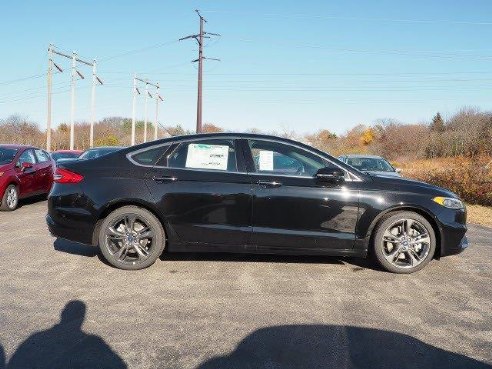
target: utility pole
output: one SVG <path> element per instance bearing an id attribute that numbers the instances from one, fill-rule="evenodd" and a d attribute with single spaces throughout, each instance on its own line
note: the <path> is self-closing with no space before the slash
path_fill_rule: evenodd
<path id="1" fill-rule="evenodd" d="M 200 31 L 198 41 L 199 46 L 198 67 L 198 82 L 197 103 L 197 117 L 196 132 L 198 133 L 202 132 L 202 88 L 203 66 L 203 46 L 204 18 L 197 12 L 199 16 L 200 20 Z"/>
<path id="2" fill-rule="evenodd" d="M 48 152 L 51 151 L 51 138 L 52 104 L 52 88 L 53 66 L 53 47 L 50 43 L 48 50 L 48 62 L 47 85 L 47 95 L 48 93 L 47 100 L 47 131 L 46 148 Z"/>
<path id="3" fill-rule="evenodd" d="M 77 55 L 74 51 L 72 54 L 71 81 L 71 109 L 70 132 L 70 150 L 74 150 L 74 130 L 75 108 L 75 96 L 76 74 L 76 63 Z"/>
<path id="4" fill-rule="evenodd" d="M 64 72 L 53 60 L 53 55 L 55 54 L 71 60 L 71 107 L 70 130 L 70 149 L 74 150 L 74 135 L 75 113 L 75 97 L 76 81 L 78 77 L 85 79 L 81 72 L 76 69 L 78 62 L 84 65 L 92 67 L 93 82 L 91 102 L 91 130 L 90 134 L 91 140 L 91 148 L 93 144 L 93 127 L 95 119 L 95 87 L 98 83 L 102 85 L 103 83 L 96 73 L 96 59 L 92 63 L 79 58 L 74 51 L 71 56 L 55 49 L 54 45 L 50 44 L 48 51 L 49 55 L 48 76 L 48 107 L 47 130 L 47 150 L 50 150 L 51 146 L 51 129 L 52 111 L 51 107 L 52 103 L 52 88 L 53 66 L 60 72 Z"/>
<path id="5" fill-rule="evenodd" d="M 137 79 L 136 75 L 134 75 L 133 82 L 133 97 L 132 116 L 132 125 L 131 142 L 131 146 L 135 145 L 135 128 L 136 120 L 135 122 L 136 106 L 136 99 L 137 93 L 140 94 L 140 93 L 137 87 Z"/>
<path id="6" fill-rule="evenodd" d="M 146 83 L 145 86 L 145 103 L 144 122 L 144 137 L 143 141 L 144 143 L 147 142 L 147 132 L 148 114 L 148 98 L 150 94 L 148 90 L 148 83 Z"/>
<path id="7" fill-rule="evenodd" d="M 163 99 L 160 95 L 159 92 L 160 86 L 159 88 L 159 83 L 157 83 L 157 87 L 155 96 L 156 102 L 155 122 L 154 131 L 154 140 L 157 140 L 158 136 L 158 119 L 159 105 L 159 101 L 163 101 Z"/>
<path id="8" fill-rule="evenodd" d="M 132 146 L 135 145 L 136 123 L 136 96 L 141 94 L 138 88 L 138 82 L 145 84 L 145 107 L 144 128 L 144 142 L 146 142 L 147 138 L 148 111 L 147 100 L 149 96 L 152 98 L 152 96 L 148 90 L 149 85 L 158 89 L 159 85 L 155 84 L 143 79 L 138 78 L 135 73 L 133 80 L 133 98 L 132 121 L 132 133 L 131 142 Z"/>
<path id="9" fill-rule="evenodd" d="M 103 85 L 102 81 L 97 75 L 96 61 L 94 58 L 92 65 L 92 81 L 91 104 L 91 112 L 90 135 L 90 147 L 92 148 L 94 145 L 94 135 L 95 113 L 95 108 L 96 88 L 97 84 Z"/>
<path id="10" fill-rule="evenodd" d="M 197 114 L 196 129 L 196 133 L 202 132 L 202 100 L 203 66 L 203 60 L 206 59 L 220 61 L 220 59 L 212 58 L 207 58 L 203 56 L 203 50 L 204 38 L 210 38 L 210 36 L 220 36 L 219 34 L 207 32 L 204 31 L 204 23 L 208 23 L 207 22 L 204 17 L 200 14 L 199 10 L 195 10 L 199 17 L 200 23 L 199 30 L 199 34 L 191 35 L 178 39 L 181 41 L 187 39 L 194 38 L 197 42 L 199 47 L 198 58 L 192 61 L 194 62 L 198 62 L 198 81 L 197 104 Z"/>

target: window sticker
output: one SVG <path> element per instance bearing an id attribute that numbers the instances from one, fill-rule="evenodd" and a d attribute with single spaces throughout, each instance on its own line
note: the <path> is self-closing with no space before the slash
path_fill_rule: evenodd
<path id="1" fill-rule="evenodd" d="M 204 169 L 227 170 L 228 162 L 229 146 L 225 145 L 194 144 L 189 144 L 188 149 L 186 163 L 186 168 Z"/>
<path id="2" fill-rule="evenodd" d="M 273 171 L 274 169 L 273 156 L 273 151 L 261 150 L 259 152 L 259 170 L 262 171 Z"/>

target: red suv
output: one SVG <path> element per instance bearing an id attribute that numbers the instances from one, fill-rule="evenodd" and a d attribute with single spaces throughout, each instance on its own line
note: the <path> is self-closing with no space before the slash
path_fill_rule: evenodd
<path id="1" fill-rule="evenodd" d="M 19 199 L 37 195 L 46 194 L 50 191 L 53 181 L 53 177 L 55 166 L 54 162 L 46 151 L 34 147 L 19 145 L 0 145 L 0 210 L 5 211 L 9 211 L 13 210 L 17 207 Z"/>

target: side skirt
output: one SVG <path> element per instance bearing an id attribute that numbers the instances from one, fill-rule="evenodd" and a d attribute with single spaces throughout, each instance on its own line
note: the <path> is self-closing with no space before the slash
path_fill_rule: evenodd
<path id="1" fill-rule="evenodd" d="M 317 249 L 304 249 L 282 248 L 263 246 L 247 245 L 235 246 L 215 244 L 199 243 L 185 243 L 169 242 L 166 249 L 170 252 L 206 252 L 235 253 L 258 254 L 291 255 L 319 255 L 332 256 L 361 257 L 363 258 L 367 256 L 367 250 L 359 248 L 347 249 L 327 249 L 323 250 Z"/>

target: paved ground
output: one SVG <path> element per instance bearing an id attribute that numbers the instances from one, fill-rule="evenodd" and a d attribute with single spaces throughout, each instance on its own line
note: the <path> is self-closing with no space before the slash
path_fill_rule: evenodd
<path id="1" fill-rule="evenodd" d="M 472 245 L 465 253 L 433 262 L 423 271 L 409 276 L 400 276 L 374 270 L 363 261 L 313 257 L 232 256 L 199 254 L 187 255 L 167 255 L 147 270 L 132 272 L 117 270 L 101 262 L 93 248 L 54 239 L 47 232 L 44 220 L 46 201 L 25 204 L 12 214 L 0 213 L 0 341 L 5 356 L 0 361 L 8 362 L 8 368 L 25 367 L 69 368 L 79 365 L 88 367 L 175 368 L 448 368 L 492 368 L 492 230 L 470 225 L 469 237 Z"/>

